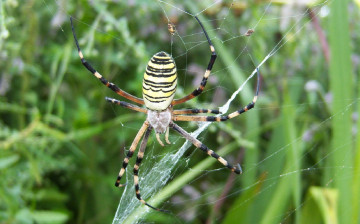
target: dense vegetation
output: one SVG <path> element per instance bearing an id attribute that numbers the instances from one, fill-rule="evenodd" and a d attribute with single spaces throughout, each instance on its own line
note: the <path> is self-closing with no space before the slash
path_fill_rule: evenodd
<path id="1" fill-rule="evenodd" d="M 254 69 L 278 43 L 285 44 L 260 68 L 262 85 L 258 103 L 254 110 L 228 122 L 211 125 L 200 137 L 209 147 L 220 152 L 230 161 L 242 163 L 244 174 L 236 177 L 217 163 L 213 163 L 202 152 L 191 147 L 179 165 L 174 168 L 169 186 L 170 198 L 162 197 L 157 206 L 171 210 L 174 214 L 161 214 L 151 211 L 144 219 L 146 223 L 280 223 L 359 223 L 360 205 L 360 122 L 358 118 L 359 104 L 359 5 L 350 1 L 332 0 L 323 5 L 288 5 L 279 1 L 270 5 L 264 1 L 224 1 L 199 14 L 213 40 L 219 56 L 204 94 L 179 108 L 215 108 L 224 103 Z M 52 0 L 34 1 L 0 0 L 0 223 L 109 223 L 113 219 L 122 191 L 113 186 L 121 161 L 146 116 L 110 104 L 103 100 L 105 96 L 120 98 L 92 77 L 80 63 L 72 36 L 69 20 L 71 14 L 75 19 L 75 25 L 82 49 L 88 60 L 108 79 L 130 93 L 141 97 L 141 82 L 146 63 L 154 53 L 163 50 L 173 53 L 179 70 L 178 98 L 192 91 L 199 84 L 210 55 L 207 43 L 196 45 L 204 39 L 194 17 L 157 1 L 78 1 Z M 169 151 L 177 150 L 185 141 L 172 132 L 170 138 L 175 144 L 162 149 L 151 136 L 148 155 L 141 166 L 148 169 Z M 230 112 L 253 99 L 255 76 L 233 102 Z M 177 6 L 194 15 L 214 2 L 210 1 L 178 1 Z M 168 18 L 174 23 L 182 39 L 167 30 Z M 180 123 L 188 131 L 196 129 L 196 123 Z M 243 34 L 259 22 L 250 38 Z M 133 212 L 143 214 L 143 206 Z M 200 171 L 196 176 L 188 175 Z M 205 164 L 197 165 L 206 159 Z"/>

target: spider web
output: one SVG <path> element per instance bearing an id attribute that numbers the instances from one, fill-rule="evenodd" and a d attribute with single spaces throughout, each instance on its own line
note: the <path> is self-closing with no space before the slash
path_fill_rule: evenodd
<path id="1" fill-rule="evenodd" d="M 248 50 L 250 38 L 244 41 L 247 36 L 243 33 L 232 33 L 227 28 L 226 23 L 232 6 L 236 5 L 237 1 L 233 1 L 226 12 L 220 12 L 220 15 L 215 15 L 215 19 L 203 22 L 208 23 L 217 22 L 218 27 L 208 30 L 210 36 L 216 47 L 219 59 L 222 55 L 218 48 L 225 47 L 228 42 L 235 41 L 242 41 L 246 42 L 237 49 L 240 52 L 227 67 L 212 71 L 212 76 L 226 72 L 231 72 L 232 68 L 238 61 L 241 57 L 250 57 L 253 68 L 245 68 L 242 72 L 241 83 L 228 100 L 219 108 L 222 114 L 226 114 L 229 110 L 230 105 L 243 90 L 247 83 L 256 73 L 258 67 L 261 72 L 261 67 L 285 45 L 291 38 L 289 34 L 296 35 L 309 21 L 305 19 L 309 15 L 309 10 L 300 11 L 300 14 L 288 16 L 296 21 L 289 27 L 282 39 L 277 42 L 268 54 L 264 54 L 262 60 L 258 63 L 255 62 Z M 142 196 L 151 205 L 159 206 L 159 198 L 168 197 L 167 192 L 163 193 L 162 188 L 173 178 L 172 173 L 182 159 L 187 150 L 193 145 L 186 141 L 179 149 L 166 152 L 168 154 L 147 169 L 142 167 L 140 182 Z M 153 212 L 150 208 L 140 205 L 134 194 L 132 179 L 132 174 L 127 171 L 127 180 L 128 184 L 125 189 L 114 218 L 113 223 L 131 223 L 140 222 L 147 212 Z M 202 32 L 198 32 L 193 34 L 181 34 L 177 31 L 171 43 L 171 51 L 175 60 L 186 57 L 194 50 L 208 43 L 204 37 L 200 40 L 192 40 L 203 36 Z M 192 7 L 183 2 L 179 3 L 174 1 L 163 1 L 159 0 L 158 3 L 169 22 L 172 23 L 170 18 L 175 14 L 180 13 L 189 15 L 189 19 L 193 20 L 195 15 L 200 17 L 207 12 L 223 3 L 223 1 L 210 1 L 206 7 L 200 10 L 188 11 L 184 10 L 185 6 Z M 280 20 L 280 17 L 271 18 L 272 14 L 268 13 L 273 5 L 271 2 L 263 6 L 263 12 L 258 18 L 258 22 L 250 27 L 255 33 L 259 25 L 269 20 Z M 190 134 L 196 138 L 212 124 L 205 122 L 198 122 L 198 128 Z M 190 200 L 183 200 L 176 202 L 180 204 L 189 202 L 194 203 L 212 192 L 202 195 L 200 194 L 196 197 Z M 259 183 L 256 182 L 251 185 L 224 197 L 229 197 L 240 193 L 249 189 Z M 254 167 L 258 166 L 289 146 L 285 146 L 258 163 Z M 174 54 L 174 48 L 178 47 L 183 44 L 184 53 Z M 183 217 L 190 213 L 192 206 L 178 215 Z M 186 64 L 184 69 L 186 77 L 190 65 Z M 275 178 L 280 178 L 287 175 L 291 175 L 291 171 L 282 175 Z M 297 170 L 292 172 L 304 172 L 309 169 Z M 300 141 L 304 136 L 300 136 L 295 141 Z M 168 204 L 159 207 L 164 208 L 169 208 Z M 323 6 L 326 2 L 319 3 L 319 7 Z M 252 100 L 247 94 L 247 100 Z M 213 193 L 220 189 L 213 189 Z M 208 203 L 215 203 L 216 201 Z M 200 204 L 195 206 L 202 206 Z"/>
<path id="2" fill-rule="evenodd" d="M 140 186 L 144 185 L 141 189 L 141 194 L 143 198 L 149 198 L 157 192 L 161 194 L 161 190 L 168 182 L 172 177 L 173 170 L 182 159 L 187 150 L 193 145 L 187 141 L 180 147 L 180 148 L 171 152 L 167 152 L 166 156 L 152 166 L 151 169 L 143 169 L 140 179 Z M 132 175 L 127 172 L 127 185 L 119 204 L 113 223 L 136 223 L 148 212 L 152 210 L 147 207 L 140 207 L 137 199 L 134 197 Z M 174 10 L 178 13 L 184 13 L 190 16 L 191 20 L 195 16 L 199 16 L 207 10 L 219 4 L 222 1 L 215 1 L 207 8 L 195 13 L 191 13 L 182 9 L 183 4 L 177 4 L 176 2 L 164 1 L 159 0 L 158 3 L 169 22 L 172 23 L 169 18 L 168 11 L 170 12 Z M 188 40 L 195 36 L 202 36 L 203 32 L 192 34 L 188 34 L 185 36 L 181 36 L 176 30 L 176 36 L 175 36 L 185 49 L 185 53 L 181 53 L 177 56 L 172 54 L 175 60 L 188 55 L 190 51 L 197 48 L 200 45 L 207 44 L 206 38 L 199 41 Z M 222 114 L 226 114 L 232 101 L 233 101 L 238 93 L 242 91 L 247 82 L 256 74 L 256 67 L 253 71 L 247 78 L 238 88 L 227 102 L 219 108 Z M 198 122 L 198 128 L 190 135 L 196 138 L 212 124 L 208 122 Z M 272 51 L 257 67 L 259 68 L 270 58 L 273 53 Z M 157 198 L 154 200 L 149 200 L 148 203 L 157 205 Z M 177 47 L 177 44 L 174 44 L 172 39 L 171 46 L 171 52 L 173 52 L 173 47 Z M 241 36 L 232 36 L 231 39 L 236 39 Z M 212 71 L 213 75 L 220 72 Z M 185 73 L 188 69 L 186 64 Z M 215 41 L 214 37 L 211 41 Z M 222 29 L 220 27 L 217 29 L 214 30 Z M 275 52 L 278 49 L 274 49 Z"/>
<path id="3" fill-rule="evenodd" d="M 187 59 L 193 54 L 200 50 L 206 54 L 206 58 L 210 57 L 207 41 L 193 16 L 198 16 L 205 26 L 218 54 L 218 58 L 210 77 L 215 79 L 218 85 L 210 90 L 208 86 L 203 94 L 213 95 L 225 92 L 229 97 L 217 104 L 222 114 L 226 114 L 238 108 L 239 102 L 232 103 L 240 98 L 243 105 L 251 101 L 255 92 L 249 82 L 254 80 L 258 68 L 264 77 L 269 68 L 261 69 L 290 41 L 294 41 L 299 32 L 306 32 L 311 22 L 308 16 L 312 13 L 318 16 L 327 16 L 328 6 L 333 1 L 306 2 L 294 3 L 280 8 L 272 1 L 263 4 L 260 11 L 255 16 L 256 23 L 250 24 L 246 27 L 237 25 L 237 30 L 232 27 L 230 22 L 234 13 L 242 7 L 243 1 L 223 1 L 219 0 L 205 1 L 200 9 L 189 1 L 166 1 L 158 0 L 151 3 L 169 22 L 175 24 L 176 31 L 174 35 L 168 34 L 171 38 L 167 46 L 176 61 L 185 62 L 178 67 L 179 73 L 179 88 L 176 99 L 185 95 L 181 86 L 190 85 L 191 76 L 200 70 L 198 77 L 202 77 L 208 59 L 203 59 L 201 69 Z M 222 200 L 244 194 L 263 184 L 266 186 L 237 206 L 245 206 L 248 201 L 255 200 L 273 189 L 277 180 L 286 178 L 295 174 L 316 174 L 319 169 L 349 169 L 353 167 L 326 167 L 318 168 L 319 163 L 324 161 L 338 149 L 325 153 L 317 163 L 309 164 L 304 168 L 294 165 L 287 167 L 287 171 L 275 176 L 264 177 L 245 183 L 242 187 L 224 195 L 219 198 L 209 197 L 209 195 L 218 193 L 225 186 L 219 186 L 201 193 L 194 191 L 191 184 L 204 177 L 209 177 L 209 182 L 216 182 L 213 173 L 220 173 L 227 168 L 222 168 L 209 170 L 208 166 L 202 170 L 191 169 L 188 164 L 196 153 L 191 153 L 186 157 L 188 150 L 192 145 L 181 137 L 171 134 L 170 139 L 174 145 L 165 147 L 162 154 L 157 154 L 158 142 L 150 142 L 146 150 L 144 159 L 139 172 L 139 183 L 142 197 L 151 205 L 168 210 L 177 205 L 192 204 L 179 213 L 169 214 L 187 221 L 191 216 L 202 215 L 201 207 L 210 204 L 215 204 Z M 145 216 L 154 211 L 139 202 L 135 196 L 131 169 L 127 168 L 125 176 L 127 184 L 124 189 L 114 218 L 112 223 L 140 223 L 146 220 Z M 296 137 L 289 143 L 277 146 L 275 151 L 269 153 L 262 159 L 245 167 L 243 176 L 249 173 L 280 156 L 284 156 L 284 151 L 291 151 L 293 146 L 311 137 L 314 132 L 320 130 L 336 117 L 340 117 L 354 106 L 358 99 L 347 99 L 349 103 L 344 110 L 323 119 L 322 123 L 314 124 L 311 129 Z M 267 42 L 267 51 L 254 53 L 257 42 L 256 35 L 269 24 L 278 23 L 284 33 L 280 39 Z M 173 174 L 177 172 L 177 176 L 185 173 L 195 173 L 199 176 L 193 178 L 188 185 L 188 191 L 192 191 L 190 199 L 182 198 L 165 202 L 176 190 L 170 183 L 178 178 Z M 195 137 L 217 125 L 223 125 L 204 122 L 199 122 L 195 131 L 190 134 Z M 305 200 L 287 214 L 279 214 L 286 223 L 294 213 L 307 203 Z M 234 74 L 236 78 L 235 90 L 224 85 L 226 79 Z M 239 42 L 239 46 L 232 51 L 230 58 L 224 50 L 235 42 Z M 308 91 L 318 90 L 318 83 L 314 81 L 309 81 L 306 86 Z M 275 106 L 277 110 L 286 107 L 301 109 L 303 104 Z M 215 104 L 207 105 L 197 101 L 189 105 L 199 108 L 197 103 L 206 108 L 210 108 Z M 255 147 L 253 142 L 243 141 L 240 145 L 251 148 Z M 269 107 L 263 108 L 256 107 L 250 112 L 274 109 Z M 186 26 L 194 27 L 192 33 L 184 32 Z M 247 65 L 241 64 L 241 69 L 238 68 L 242 60 L 249 62 Z M 267 97 L 260 94 L 259 99 L 260 103 Z M 125 131 L 133 127 L 125 125 L 121 128 Z M 329 175 L 327 184 L 331 183 L 334 177 Z M 173 22 L 174 17 L 186 22 Z M 198 151 L 197 156 L 207 156 Z M 244 11 L 245 16 L 254 16 Z M 250 31 L 255 31 L 250 36 L 246 35 Z M 195 128 L 190 124 L 185 124 L 189 128 Z M 200 138 L 202 142 L 206 143 L 206 138 Z M 344 142 L 345 146 L 354 142 Z M 261 87 L 266 87 L 266 83 L 262 83 Z M 303 157 L 311 153 L 310 149 Z M 247 119 L 250 114 L 240 119 Z M 311 11 L 306 7 L 311 5 Z M 280 220 L 277 216 L 273 220 Z M 235 179 L 228 182 L 234 183 Z M 131 162 L 128 167 L 132 167 Z M 197 210 L 197 214 L 192 213 Z"/>

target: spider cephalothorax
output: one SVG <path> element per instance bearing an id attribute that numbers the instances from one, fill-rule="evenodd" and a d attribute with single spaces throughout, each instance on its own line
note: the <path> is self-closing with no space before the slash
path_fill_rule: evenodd
<path id="1" fill-rule="evenodd" d="M 242 173 L 240 165 L 234 166 L 232 165 L 204 144 L 192 136 L 173 121 L 197 121 L 220 122 L 233 118 L 253 108 L 257 99 L 260 84 L 259 73 L 257 73 L 257 82 L 256 93 L 252 101 L 244 107 L 225 116 L 195 116 L 187 114 L 211 113 L 214 114 L 219 114 L 219 110 L 199 109 L 193 109 L 173 110 L 173 106 L 183 103 L 201 94 L 206 84 L 216 59 L 216 54 L 215 49 L 207 33 L 199 19 L 195 17 L 201 27 L 210 47 L 211 54 L 210 59 L 202 80 L 198 88 L 188 95 L 179 99 L 173 99 L 175 94 L 177 83 L 177 75 L 175 62 L 169 53 L 161 52 L 154 55 L 150 60 L 144 73 L 143 86 L 143 99 L 134 96 L 122 90 L 114 84 L 109 82 L 86 61 L 80 49 L 75 33 L 72 21 L 70 17 L 72 30 L 79 56 L 83 65 L 97 78 L 106 86 L 119 95 L 131 101 L 141 105 L 145 105 L 145 108 L 134 105 L 130 103 L 111 98 L 106 97 L 107 101 L 135 111 L 147 114 L 147 118 L 138 132 L 124 160 L 116 181 L 114 186 L 119 187 L 125 186 L 120 181 L 125 171 L 129 161 L 142 137 L 134 169 L 134 181 L 136 196 L 142 203 L 158 211 L 165 211 L 149 205 L 146 201 L 141 198 L 140 191 L 138 173 L 141 161 L 142 161 L 149 136 L 153 129 L 155 130 L 157 139 L 160 144 L 164 146 L 160 139 L 159 134 L 165 133 L 165 141 L 170 144 L 168 139 L 170 127 L 208 155 L 218 160 L 221 164 L 237 174 Z"/>
<path id="2" fill-rule="evenodd" d="M 171 143 L 168 138 L 169 138 L 169 125 L 172 119 L 172 110 L 169 108 L 163 111 L 148 110 L 147 113 L 147 120 L 145 121 L 148 121 L 150 126 L 155 130 L 157 140 L 161 146 L 164 146 L 163 142 L 160 140 L 160 136 L 159 134 L 165 133 L 166 130 L 165 139 L 165 140 L 168 144 L 172 144 Z"/>
<path id="3" fill-rule="evenodd" d="M 148 110 L 147 115 L 147 120 L 149 123 L 154 129 L 156 133 L 161 134 L 165 132 L 168 128 L 171 121 L 171 119 L 172 113 L 170 109 L 167 109 L 163 111 L 158 111 Z"/>

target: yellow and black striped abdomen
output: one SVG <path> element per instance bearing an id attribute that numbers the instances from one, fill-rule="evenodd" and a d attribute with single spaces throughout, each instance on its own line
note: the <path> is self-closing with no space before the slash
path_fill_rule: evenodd
<path id="1" fill-rule="evenodd" d="M 173 100 L 176 89 L 177 83 L 177 72 L 175 63 L 172 57 L 168 54 L 164 52 L 159 52 L 152 57 L 148 63 L 146 70 L 144 74 L 143 85 L 143 96 L 146 107 L 151 110 L 155 110 L 159 111 L 167 109 Z"/>

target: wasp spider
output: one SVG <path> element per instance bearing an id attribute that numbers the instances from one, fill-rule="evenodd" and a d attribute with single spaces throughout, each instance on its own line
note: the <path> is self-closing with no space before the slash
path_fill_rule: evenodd
<path id="1" fill-rule="evenodd" d="M 147 114 L 147 118 L 138 132 L 124 160 L 115 183 L 116 188 L 126 185 L 119 182 L 124 174 L 129 161 L 142 137 L 134 169 L 134 182 L 137 199 L 142 203 L 153 209 L 160 211 L 165 211 L 152 206 L 142 199 L 140 192 L 138 173 L 139 167 L 144 155 L 146 146 L 149 136 L 154 128 L 157 140 L 161 146 L 165 146 L 160 139 L 160 134 L 165 134 L 165 139 L 166 143 L 171 144 L 169 140 L 169 128 L 173 129 L 208 155 L 218 160 L 221 164 L 237 174 L 241 174 L 242 171 L 240 165 L 233 166 L 226 160 L 210 149 L 204 144 L 192 136 L 173 121 L 196 121 L 221 122 L 235 117 L 253 108 L 257 99 L 259 90 L 259 73 L 257 73 L 257 82 L 256 93 L 253 99 L 249 104 L 242 108 L 225 116 L 194 116 L 188 114 L 197 114 L 201 113 L 220 114 L 219 110 L 201 109 L 190 109 L 174 110 L 173 107 L 186 102 L 201 94 L 206 84 L 217 56 L 213 45 L 207 33 L 199 19 L 195 15 L 195 18 L 201 27 L 210 47 L 211 55 L 208 65 L 201 82 L 198 88 L 188 95 L 179 99 L 173 100 L 177 85 L 177 71 L 174 59 L 167 53 L 162 51 L 155 54 L 148 63 L 144 74 L 143 83 L 143 99 L 134 96 L 124 91 L 114 84 L 108 81 L 86 61 L 80 49 L 78 41 L 76 37 L 73 25 L 72 18 L 70 18 L 72 31 L 79 56 L 83 65 L 97 78 L 106 86 L 119 95 L 131 101 L 141 105 L 145 105 L 145 108 L 134 105 L 130 103 L 111 98 L 106 97 L 106 101 L 139 112 Z"/>

